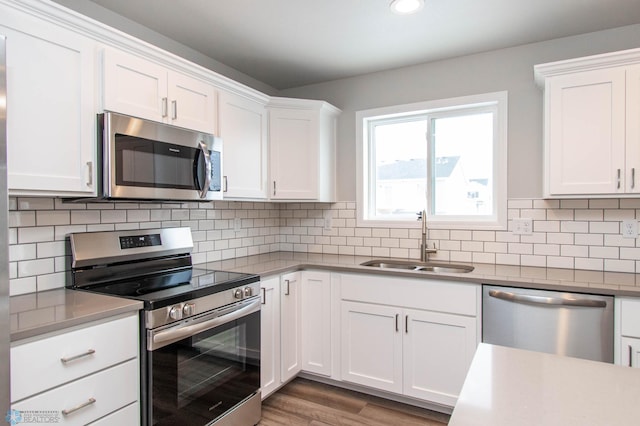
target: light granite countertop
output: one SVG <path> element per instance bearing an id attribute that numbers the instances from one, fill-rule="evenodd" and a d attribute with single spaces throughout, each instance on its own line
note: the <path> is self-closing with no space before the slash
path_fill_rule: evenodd
<path id="1" fill-rule="evenodd" d="M 264 254 L 206 263 L 206 268 L 258 274 L 264 277 L 297 270 L 312 269 L 324 269 L 342 272 L 371 273 L 405 277 L 452 280 L 483 284 L 489 284 L 563 291 L 594 293 L 618 296 L 631 296 L 640 297 L 640 274 L 579 270 L 473 263 L 464 263 L 474 267 L 473 271 L 466 273 L 438 273 L 419 271 L 384 269 L 364 266 L 360 264 L 376 258 L 345 255 L 318 254 L 285 252 L 275 252 Z"/>
<path id="2" fill-rule="evenodd" d="M 448 426 L 488 425 L 497 426 L 537 426 L 636 425 L 640 416 L 640 370 L 606 363 L 491 345 L 481 343 L 478 347 Z"/>
<path id="3" fill-rule="evenodd" d="M 90 293 L 81 291 L 69 290 L 63 288 L 15 296 L 10 297 L 10 337 L 12 342 L 34 337 L 99 320 L 140 310 L 143 306 L 142 302 L 128 299 Z"/>

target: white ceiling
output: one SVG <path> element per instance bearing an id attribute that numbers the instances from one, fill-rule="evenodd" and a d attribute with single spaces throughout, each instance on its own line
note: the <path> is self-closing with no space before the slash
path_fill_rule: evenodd
<path id="1" fill-rule="evenodd" d="M 97 4 L 179 42 L 277 89 L 282 89 L 512 46 L 640 23 L 640 0 L 427 0 L 424 8 L 417 14 L 405 16 L 394 15 L 388 8 L 389 0 L 92 0 Z"/>

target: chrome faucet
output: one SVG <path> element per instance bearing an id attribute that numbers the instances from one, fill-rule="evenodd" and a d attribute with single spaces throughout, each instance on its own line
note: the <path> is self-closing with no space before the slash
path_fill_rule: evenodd
<path id="1" fill-rule="evenodd" d="M 435 242 L 433 248 L 427 248 L 427 232 L 426 213 L 426 209 L 421 212 L 417 213 L 419 219 L 422 223 L 421 241 L 420 248 L 420 260 L 424 262 L 428 260 L 429 254 L 435 253 L 438 251 L 435 247 Z"/>

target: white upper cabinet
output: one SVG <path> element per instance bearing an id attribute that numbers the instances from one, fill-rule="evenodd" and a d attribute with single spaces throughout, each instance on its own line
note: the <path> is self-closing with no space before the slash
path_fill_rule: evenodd
<path id="1" fill-rule="evenodd" d="M 113 111 L 124 114 L 212 134 L 216 134 L 216 91 L 214 86 L 203 81 L 166 68 L 156 63 L 125 52 L 107 48 L 103 54 L 103 106 L 104 110 Z"/>
<path id="2" fill-rule="evenodd" d="M 640 49 L 624 51 L 535 66 L 536 77 L 545 90 L 545 196 L 550 197 L 618 196 L 622 197 L 635 196 L 640 192 L 640 93 L 640 64 Z"/>
<path id="3" fill-rule="evenodd" d="M 256 100 L 222 90 L 219 95 L 219 133 L 224 142 L 224 169 L 225 198 L 258 199 L 266 199 L 268 182 L 267 164 L 268 156 L 266 96 L 261 100 Z"/>
<path id="4" fill-rule="evenodd" d="M 320 101 L 280 98 L 272 98 L 269 108 L 270 178 L 271 182 L 270 195 L 271 200 L 291 200 L 331 202 L 335 200 L 335 167 L 336 119 L 340 110 L 325 102 Z"/>
<path id="5" fill-rule="evenodd" d="M 96 107 L 94 93 L 95 45 L 92 40 L 82 35 L 3 4 L 0 7 L 0 35 L 6 36 L 7 85 L 7 142 L 8 186 L 10 195 L 82 196 L 95 194 Z"/>

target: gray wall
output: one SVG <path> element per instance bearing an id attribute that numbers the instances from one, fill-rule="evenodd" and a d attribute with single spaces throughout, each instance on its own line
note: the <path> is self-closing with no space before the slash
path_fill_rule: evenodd
<path id="1" fill-rule="evenodd" d="M 535 64 L 625 49 L 640 47 L 640 24 L 611 30 L 559 39 L 446 60 L 281 91 L 280 96 L 320 99 L 326 100 L 344 110 L 338 122 L 338 199 L 342 201 L 352 201 L 356 200 L 355 165 L 355 111 L 385 106 L 505 90 L 509 91 L 508 170 L 508 198 L 538 198 L 542 196 L 542 154 L 543 132 L 542 105 L 543 93 L 534 83 L 533 68 Z"/>

